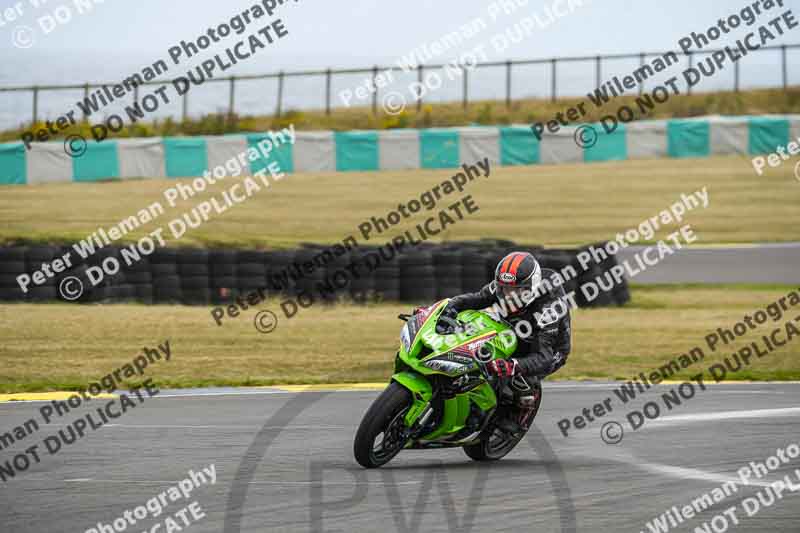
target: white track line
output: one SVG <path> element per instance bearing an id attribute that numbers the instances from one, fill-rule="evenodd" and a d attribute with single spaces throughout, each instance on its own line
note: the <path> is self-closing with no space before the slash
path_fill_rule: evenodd
<path id="1" fill-rule="evenodd" d="M 259 422 L 250 426 L 242 425 L 233 426 L 235 425 L 143 425 L 121 424 L 107 424 L 102 427 L 108 428 L 129 429 L 224 429 L 242 429 L 246 430 L 263 429 L 306 430 L 322 430 L 345 429 L 350 426 L 265 426 L 259 426 Z"/>
<path id="2" fill-rule="evenodd" d="M 631 466 L 650 473 L 676 479 L 701 481 L 716 484 L 721 484 L 732 482 L 739 486 L 745 486 L 739 477 L 728 475 L 708 472 L 698 469 L 655 463 L 644 461 L 623 449 L 618 449 L 611 453 L 586 454 L 597 459 L 610 461 Z M 770 483 L 766 481 L 751 481 L 750 486 L 769 487 Z"/>
<path id="3" fill-rule="evenodd" d="M 781 417 L 790 417 L 800 415 L 800 407 L 787 408 L 734 411 L 711 413 L 704 413 L 685 415 L 666 416 L 648 423 L 648 427 L 662 427 L 672 425 L 679 425 L 684 423 L 705 422 L 722 420 Z"/>
<path id="4" fill-rule="evenodd" d="M 374 486 L 384 486 L 387 484 L 379 481 L 375 482 L 359 482 L 355 481 L 339 482 L 334 482 L 321 480 L 319 481 L 251 481 L 250 484 L 257 485 L 313 485 L 317 484 L 322 485 L 330 485 L 353 486 L 361 485 Z M 391 485 L 417 485 L 423 483 L 423 481 L 412 481 L 392 482 Z"/>
<path id="5" fill-rule="evenodd" d="M 643 463 L 631 462 L 630 464 L 646 471 L 678 479 L 703 481 L 711 483 L 725 484 L 731 482 L 735 484 L 744 486 L 740 478 L 724 475 L 706 472 L 701 470 L 654 463 Z M 771 483 L 763 481 L 751 481 L 748 486 L 770 487 Z"/>
<path id="6" fill-rule="evenodd" d="M 386 483 L 379 481 L 369 481 L 365 482 L 351 481 L 304 480 L 300 481 L 250 481 L 249 484 L 256 485 L 313 485 L 317 484 L 328 485 L 356 486 L 356 485 L 379 486 L 385 486 Z M 179 483 L 181 480 L 132 480 L 81 478 L 62 480 L 66 483 L 86 483 L 109 484 L 133 484 L 156 485 L 166 485 Z M 415 485 L 420 484 L 424 481 L 410 481 L 392 482 L 391 485 Z M 44 479 L 29 479 L 27 481 L 51 481 Z M 27 480 L 23 478 L 18 481 L 25 481 Z"/>
<path id="7" fill-rule="evenodd" d="M 345 393 L 369 393 L 378 392 L 377 389 L 335 389 L 323 391 L 294 391 L 275 389 L 253 391 L 230 391 L 210 392 L 192 391 L 172 392 L 167 390 L 149 398 L 148 401 L 163 399 L 232 396 L 251 396 L 296 394 L 308 392 Z M 556 382 L 543 384 L 545 393 L 550 392 L 578 392 L 591 389 L 604 389 L 610 392 L 619 387 L 619 383 L 560 384 Z M 786 391 L 764 390 L 718 390 L 710 389 L 713 393 L 726 394 L 786 394 Z M 31 403 L 47 403 L 53 400 L 16 400 L 7 402 L 0 402 L 0 408 L 8 406 Z M 800 382 L 776 382 L 777 385 L 796 385 Z M 739 386 L 755 385 L 752 383 L 743 383 Z M 659 389 L 652 389 L 651 393 L 656 393 Z"/>

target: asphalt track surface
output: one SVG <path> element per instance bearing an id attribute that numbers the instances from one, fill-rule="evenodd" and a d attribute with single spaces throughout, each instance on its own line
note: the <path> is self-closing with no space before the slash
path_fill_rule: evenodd
<path id="1" fill-rule="evenodd" d="M 793 284 L 800 283 L 800 243 L 777 243 L 773 244 L 732 245 L 716 246 L 707 247 L 700 245 L 682 249 L 638 274 L 630 282 L 638 284 L 688 283 L 720 283 Z M 618 261 L 629 261 L 635 266 L 634 255 L 641 252 L 645 247 L 639 246 L 631 246 L 617 254 Z"/>
<path id="2" fill-rule="evenodd" d="M 351 451 L 356 425 L 378 391 L 288 392 L 270 389 L 199 391 L 165 391 L 116 420 L 117 424 L 93 432 L 51 457 L 45 453 L 40 463 L 0 486 L 0 524 L 8 532 L 84 532 L 102 522 L 108 524 L 188 475 L 214 463 L 218 480 L 195 489 L 189 499 L 169 504 L 159 519 L 149 518 L 124 530 L 141 532 L 195 500 L 208 516 L 182 529 L 190 532 L 337 531 L 650 531 L 645 524 L 674 505 L 682 507 L 728 480 L 738 481 L 737 471 L 752 461 L 762 461 L 800 439 L 800 384 L 717 384 L 637 431 L 631 430 L 624 415 L 672 388 L 663 384 L 625 406 L 612 393 L 613 384 L 547 382 L 542 410 L 530 437 L 502 461 L 480 466 L 457 449 L 403 452 L 384 469 L 366 471 L 356 465 Z M 739 503 L 787 474 L 800 484 L 800 461 L 797 457 L 757 482 L 763 486 L 738 486 L 738 492 L 671 531 L 691 531 L 736 504 L 741 522 L 729 531 L 800 531 L 800 492 L 788 494 L 749 519 Z M 557 422 L 611 396 L 613 412 L 564 438 Z M 0 428 L 8 429 L 35 415 L 43 402 L 0 403 Z M 45 425 L 38 432 L 0 452 L 1 462 L 59 428 Z M 601 437 L 601 426 L 609 421 L 621 421 L 625 434 L 620 444 L 606 444 Z"/>

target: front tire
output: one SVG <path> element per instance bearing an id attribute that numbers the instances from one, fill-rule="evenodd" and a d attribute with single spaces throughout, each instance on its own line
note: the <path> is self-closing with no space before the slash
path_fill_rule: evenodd
<path id="1" fill-rule="evenodd" d="M 373 403 L 365 414 L 355 436 L 354 445 L 354 452 L 355 458 L 360 465 L 366 468 L 377 468 L 387 463 L 401 451 L 405 444 L 405 440 L 403 436 L 405 429 L 404 417 L 413 403 L 411 394 L 406 388 L 396 382 L 392 382 Z"/>

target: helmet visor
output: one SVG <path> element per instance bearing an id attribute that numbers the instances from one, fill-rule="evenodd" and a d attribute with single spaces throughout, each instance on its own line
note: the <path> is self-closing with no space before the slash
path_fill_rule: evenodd
<path id="1" fill-rule="evenodd" d="M 518 285 L 498 283 L 495 284 L 497 293 L 499 297 L 511 304 L 526 305 L 530 303 L 534 298 L 532 283 L 529 279 L 528 281 Z"/>

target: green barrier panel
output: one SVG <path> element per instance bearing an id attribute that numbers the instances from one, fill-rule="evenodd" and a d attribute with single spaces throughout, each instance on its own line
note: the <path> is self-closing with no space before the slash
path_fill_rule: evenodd
<path id="1" fill-rule="evenodd" d="M 164 138 L 163 140 L 166 164 L 166 172 L 168 177 L 189 177 L 202 176 L 205 171 L 208 170 L 208 162 L 205 138 L 188 138 Z"/>
<path id="2" fill-rule="evenodd" d="M 667 125 L 668 139 L 668 153 L 669 157 L 677 158 L 708 157 L 710 154 L 710 125 L 708 121 L 692 120 L 669 120 Z"/>
<path id="3" fill-rule="evenodd" d="M 540 163 L 540 142 L 533 134 L 531 128 L 515 127 L 502 127 L 500 130 L 500 149 L 501 165 L 505 166 L 520 165 L 528 165 Z"/>
<path id="4" fill-rule="evenodd" d="M 0 185 L 11 184 L 26 184 L 26 151 L 23 143 L 16 143 L 14 144 L 0 144 Z"/>
<path id="5" fill-rule="evenodd" d="M 419 134 L 420 144 L 421 168 L 429 169 L 450 168 L 455 168 L 460 166 L 459 144 L 459 135 L 457 131 L 439 130 L 431 129 L 429 130 L 420 130 Z"/>
<path id="6" fill-rule="evenodd" d="M 596 142 L 592 145 L 593 140 L 591 136 L 587 137 L 592 132 L 581 132 L 586 144 L 584 151 L 584 162 L 591 162 L 627 160 L 627 145 L 625 124 L 619 123 L 615 130 L 608 134 L 601 124 L 592 124 L 588 125 L 593 129 L 596 135 Z"/>
<path id="7" fill-rule="evenodd" d="M 87 143 L 87 151 L 81 156 L 72 158 L 73 170 L 73 181 L 80 182 L 88 182 L 116 178 L 120 177 L 117 145 L 117 141 L 105 141 L 100 143 L 91 141 Z"/>
<path id="8" fill-rule="evenodd" d="M 749 153 L 753 155 L 776 152 L 778 147 L 785 147 L 789 143 L 790 133 L 790 125 L 789 121 L 785 119 L 769 118 L 758 118 L 754 117 L 749 119 L 748 123 L 749 141 Z"/>
<path id="9" fill-rule="evenodd" d="M 282 141 L 278 137 L 279 146 L 275 149 L 273 140 L 268 133 L 255 133 L 246 135 L 247 139 L 248 147 L 258 150 L 258 158 L 254 160 L 250 161 L 250 169 L 253 174 L 266 169 L 269 174 L 267 167 L 270 163 L 275 162 L 279 165 L 281 171 L 288 174 L 294 172 L 293 163 L 293 145 L 285 135 Z M 263 152 L 257 146 L 265 140 L 269 142 L 263 144 L 263 151 L 269 150 L 267 157 L 264 157 Z"/>
<path id="10" fill-rule="evenodd" d="M 367 171 L 379 169 L 379 153 L 378 134 L 374 132 L 334 132 L 336 151 L 336 171 Z"/>

